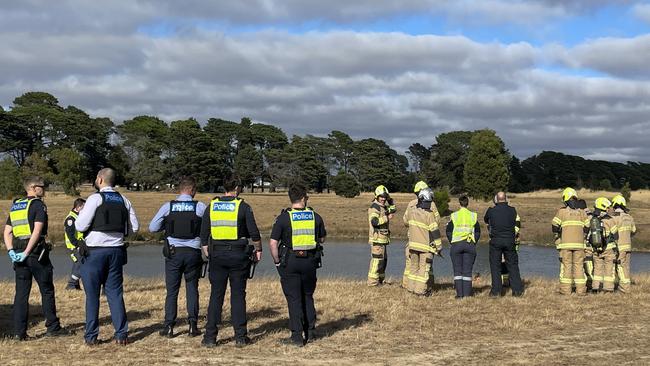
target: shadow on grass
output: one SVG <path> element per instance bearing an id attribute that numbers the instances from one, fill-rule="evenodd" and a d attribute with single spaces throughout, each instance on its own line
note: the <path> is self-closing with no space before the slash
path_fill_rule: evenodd
<path id="1" fill-rule="evenodd" d="M 0 337 L 14 336 L 13 317 L 12 311 L 13 309 L 13 304 L 0 304 Z M 41 306 L 39 305 L 29 304 L 28 329 L 42 321 L 44 317 Z M 45 327 L 42 328 L 45 330 Z"/>
<path id="2" fill-rule="evenodd" d="M 127 318 L 129 322 L 150 318 L 151 311 L 147 310 L 148 311 L 127 311 Z M 67 325 L 63 324 L 68 330 L 75 332 L 84 332 L 85 322 L 80 322 Z M 105 326 L 112 325 L 112 320 L 110 315 L 99 318 L 99 323 L 100 327 Z"/>

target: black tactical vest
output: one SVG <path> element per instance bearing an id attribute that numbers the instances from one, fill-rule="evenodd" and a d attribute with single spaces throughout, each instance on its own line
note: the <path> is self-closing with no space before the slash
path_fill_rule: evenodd
<path id="1" fill-rule="evenodd" d="M 196 214 L 197 201 L 170 201 L 170 207 L 169 214 L 165 217 L 164 221 L 166 236 L 179 239 L 193 239 L 200 236 L 202 218 Z"/>
<path id="2" fill-rule="evenodd" d="M 102 203 L 96 210 L 93 220 L 87 232 L 95 231 L 100 232 L 118 232 L 127 234 L 128 220 L 129 215 L 124 199 L 120 193 L 116 192 L 98 192 L 102 198 Z"/>

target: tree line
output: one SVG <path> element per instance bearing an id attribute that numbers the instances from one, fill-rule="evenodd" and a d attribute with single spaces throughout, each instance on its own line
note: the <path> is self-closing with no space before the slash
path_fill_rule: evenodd
<path id="1" fill-rule="evenodd" d="M 544 152 L 520 162 L 509 150 L 493 130 L 457 131 L 440 134 L 430 147 L 415 142 L 403 156 L 382 140 L 373 138 L 355 140 L 342 131 L 332 131 L 325 137 L 309 135 L 288 137 L 279 127 L 253 122 L 245 116 L 238 122 L 212 117 L 202 124 L 193 117 L 168 123 L 154 116 L 138 116 L 117 125 L 107 118 L 93 118 L 76 106 L 63 107 L 53 95 L 43 92 L 28 92 L 14 99 L 8 111 L 0 110 L 0 195 L 7 197 L 22 193 L 21 176 L 40 175 L 73 196 L 82 182 L 92 181 L 99 168 L 110 166 L 118 172 L 118 183 L 131 189 L 150 190 L 173 184 L 183 175 L 194 175 L 201 191 L 217 192 L 225 176 L 237 175 L 249 190 L 274 190 L 298 181 L 316 192 L 333 190 L 339 195 L 353 197 L 364 191 L 370 191 L 382 183 L 392 192 L 409 192 L 417 180 L 423 179 L 433 186 L 452 193 L 466 192 L 476 198 L 488 199 L 499 189 L 520 192 L 544 188 L 556 188 L 570 185 L 591 188 L 616 188 L 628 182 L 634 189 L 647 187 L 650 180 L 650 165 L 639 163 L 618 163 L 594 161 L 553 152 Z"/>

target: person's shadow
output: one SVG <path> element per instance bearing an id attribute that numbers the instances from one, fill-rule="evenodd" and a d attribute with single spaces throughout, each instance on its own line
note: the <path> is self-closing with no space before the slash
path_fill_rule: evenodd
<path id="1" fill-rule="evenodd" d="M 0 304 L 0 338 L 9 337 L 14 336 L 14 330 L 12 310 L 13 310 L 13 304 Z M 42 307 L 38 305 L 29 304 L 28 329 L 42 321 L 44 318 L 42 311 Z"/>

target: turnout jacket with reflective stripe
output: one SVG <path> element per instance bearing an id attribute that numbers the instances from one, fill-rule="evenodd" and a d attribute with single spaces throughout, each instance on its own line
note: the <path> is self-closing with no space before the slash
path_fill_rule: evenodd
<path id="1" fill-rule="evenodd" d="M 427 210 L 416 206 L 414 207 L 408 207 L 406 212 L 403 218 L 404 224 L 408 226 L 408 249 L 420 252 L 438 252 L 442 245 L 438 222 L 433 211 Z M 432 203 L 432 208 L 436 207 Z"/>
<path id="2" fill-rule="evenodd" d="M 634 220 L 632 216 L 624 212 L 618 210 L 612 215 L 616 223 L 618 231 L 618 248 L 620 252 L 627 252 L 631 251 L 632 247 L 632 236 L 635 235 L 637 230 L 635 224 Z"/>
<path id="3" fill-rule="evenodd" d="M 369 230 L 369 244 L 389 244 L 390 240 L 389 221 L 387 215 L 387 208 L 385 205 L 381 205 L 378 201 L 374 200 L 368 210 Z"/>
<path id="4" fill-rule="evenodd" d="M 559 250 L 564 249 L 576 250 L 585 248 L 585 233 L 588 232 L 589 224 L 589 216 L 581 209 L 573 209 L 569 207 L 564 207 L 559 209 L 552 221 L 552 231 L 559 236 L 559 240 L 556 244 L 556 248 Z"/>

